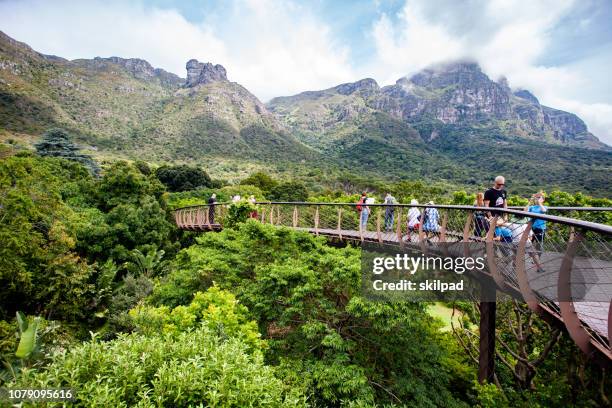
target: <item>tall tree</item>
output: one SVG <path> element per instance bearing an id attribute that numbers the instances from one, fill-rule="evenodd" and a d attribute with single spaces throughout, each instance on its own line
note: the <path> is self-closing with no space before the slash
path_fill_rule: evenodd
<path id="1" fill-rule="evenodd" d="M 40 156 L 57 157 L 79 162 L 83 165 L 96 177 L 100 175 L 100 168 L 96 162 L 91 157 L 80 152 L 80 148 L 71 141 L 71 136 L 63 129 L 57 128 L 53 128 L 46 131 L 43 135 L 41 141 L 34 145 L 37 151 Z"/>
<path id="2" fill-rule="evenodd" d="M 156 177 L 167 187 L 169 191 L 173 192 L 193 190 L 199 187 L 211 187 L 212 183 L 211 179 L 207 173 L 201 169 L 196 167 L 192 167 L 185 165 L 180 165 L 178 166 L 162 166 L 156 170 Z"/>
<path id="3" fill-rule="evenodd" d="M 308 197 L 308 191 L 304 184 L 300 182 L 295 181 L 293 182 L 288 182 L 279 184 L 272 188 L 268 196 L 271 200 L 286 201 L 305 201 Z"/>
<path id="4" fill-rule="evenodd" d="M 264 194 L 267 194 L 279 183 L 266 173 L 264 172 L 255 172 L 248 177 L 240 181 L 240 185 L 253 185 L 260 188 Z"/>

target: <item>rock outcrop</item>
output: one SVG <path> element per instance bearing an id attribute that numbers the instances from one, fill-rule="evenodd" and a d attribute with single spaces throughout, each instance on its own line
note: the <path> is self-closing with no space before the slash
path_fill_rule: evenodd
<path id="1" fill-rule="evenodd" d="M 370 78 L 365 79 L 351 83 L 347 83 L 339 85 L 334 88 L 338 93 L 345 95 L 349 95 L 357 92 L 364 96 L 369 96 L 379 91 L 380 87 L 375 80 Z"/>
<path id="2" fill-rule="evenodd" d="M 194 87 L 201 84 L 205 84 L 220 81 L 227 81 L 227 74 L 225 68 L 219 64 L 214 65 L 211 63 L 202 63 L 195 59 L 191 59 L 186 63 L 187 75 L 187 79 L 185 83 L 185 87 Z"/>

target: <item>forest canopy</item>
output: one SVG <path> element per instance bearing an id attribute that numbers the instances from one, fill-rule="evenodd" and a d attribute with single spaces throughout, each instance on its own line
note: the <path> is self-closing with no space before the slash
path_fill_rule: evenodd
<path id="1" fill-rule="evenodd" d="M 2 387 L 72 387 L 78 390 L 76 406 L 102 405 L 107 406 L 189 405 L 204 401 L 217 406 L 271 405 L 276 406 L 501 406 L 554 406 L 562 401 L 584 406 L 603 403 L 602 387 L 609 387 L 609 379 L 585 360 L 563 333 L 533 378 L 519 380 L 512 365 L 498 368 L 498 384 L 477 385 L 475 365 L 458 342 L 429 311 L 427 303 L 383 303 L 366 300 L 360 294 L 360 248 L 330 246 L 325 239 L 294 230 L 265 225 L 245 216 L 219 233 L 196 234 L 175 229 L 171 209 L 189 202 L 205 202 L 214 192 L 222 202 L 237 194 L 265 199 L 355 202 L 364 181 L 374 196 L 390 191 L 403 203 L 413 198 L 471 205 L 475 195 L 409 180 L 394 184 L 344 177 L 335 188 L 314 192 L 298 180 L 278 182 L 262 173 L 247 178 L 244 184 L 218 186 L 203 184 L 185 191 L 162 183 L 159 169 L 144 163 L 110 162 L 97 178 L 79 160 L 21 153 L 0 159 L 0 352 L 6 368 L 0 373 Z M 609 200 L 554 191 L 547 197 L 552 205 L 610 205 Z M 554 330 L 537 319 L 528 344 L 536 358 Z M 466 325 L 478 320 L 468 304 L 460 305 Z M 499 333 L 511 346 L 515 340 L 503 324 L 498 325 Z M 515 313 L 514 306 L 499 310 L 502 319 Z M 193 169 L 165 181 L 179 181 Z M 25 333 L 35 333 L 34 341 L 25 342 Z M 524 204 L 524 198 L 512 196 L 513 203 Z"/>

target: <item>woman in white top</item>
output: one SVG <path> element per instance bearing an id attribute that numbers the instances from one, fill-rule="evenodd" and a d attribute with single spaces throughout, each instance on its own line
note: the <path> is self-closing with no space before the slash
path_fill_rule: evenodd
<path id="1" fill-rule="evenodd" d="M 374 204 L 374 198 L 370 197 L 366 199 L 361 211 L 360 218 L 360 229 L 362 232 L 366 230 L 367 230 L 367 224 L 369 216 L 371 212 L 371 210 L 368 204 Z"/>
<path id="2" fill-rule="evenodd" d="M 409 231 L 414 231 L 419 229 L 420 215 L 420 210 L 416 207 L 411 207 L 408 213 L 408 227 Z M 417 205 L 419 204 L 417 200 L 416 199 L 412 199 L 410 203 L 412 205 Z"/>

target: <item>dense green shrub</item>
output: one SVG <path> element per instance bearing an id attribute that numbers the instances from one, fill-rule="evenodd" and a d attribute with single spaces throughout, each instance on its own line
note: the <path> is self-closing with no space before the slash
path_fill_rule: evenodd
<path id="1" fill-rule="evenodd" d="M 113 292 L 108 302 L 108 306 L 104 316 L 107 318 L 107 323 L 100 332 L 105 340 L 113 338 L 119 333 L 126 332 L 131 332 L 136 328 L 132 318 L 128 312 L 153 291 L 153 283 L 150 278 L 145 275 L 141 275 L 136 277 L 128 273 L 122 280 Z"/>
<path id="2" fill-rule="evenodd" d="M 461 406 L 461 398 L 471 386 L 471 371 L 460 364 L 450 364 L 451 356 L 460 352 L 437 329 L 437 323 L 426 313 L 425 305 L 414 303 L 372 303 L 360 297 L 360 265 L 359 250 L 351 248 L 338 249 L 327 246 L 323 239 L 288 229 L 275 227 L 249 220 L 236 226 L 235 230 L 227 229 L 217 234 L 207 234 L 197 238 L 198 243 L 180 252 L 171 273 L 154 291 L 151 301 L 159 305 L 175 306 L 190 303 L 194 292 L 210 286 L 213 281 L 221 288 L 233 292 L 256 320 L 270 347 L 266 352 L 267 361 L 279 366 L 286 383 L 301 385 L 311 397 L 313 404 L 328 406 L 343 403 L 397 403 L 397 398 L 406 403 L 421 406 Z"/>
<path id="3" fill-rule="evenodd" d="M 278 181 L 275 180 L 270 176 L 266 173 L 262 172 L 255 172 L 248 177 L 240 181 L 240 185 L 252 185 L 258 187 L 264 194 L 268 194 L 271 190 L 273 188 L 278 185 Z"/>
<path id="4" fill-rule="evenodd" d="M 308 196 L 308 191 L 303 183 L 293 181 L 295 182 L 288 182 L 279 184 L 273 187 L 268 195 L 268 199 L 275 201 L 292 201 L 303 202 L 307 200 Z"/>
<path id="5" fill-rule="evenodd" d="M 224 222 L 224 225 L 229 228 L 233 228 L 239 223 L 245 222 L 256 209 L 256 205 L 253 204 L 244 199 L 233 203 L 228 206 L 227 215 Z"/>
<path id="6" fill-rule="evenodd" d="M 158 199 L 162 194 L 164 190 L 164 186 L 154 177 L 144 175 L 134 166 L 124 161 L 120 161 L 112 164 L 109 168 L 104 171 L 104 176 L 98 187 L 101 209 L 106 211 L 120 204 L 133 204 L 137 205 L 144 196 L 152 196 Z"/>
<path id="7" fill-rule="evenodd" d="M 147 335 L 152 335 L 156 333 L 170 333 L 177 334 L 198 326 L 204 321 L 206 326 L 218 334 L 238 338 L 251 347 L 259 349 L 264 345 L 260 338 L 256 322 L 248 320 L 246 307 L 239 304 L 234 295 L 229 292 L 213 286 L 205 292 L 196 292 L 190 304 L 186 306 L 177 306 L 172 309 L 166 306 L 157 307 L 141 305 L 129 312 L 138 331 Z"/>
<path id="8" fill-rule="evenodd" d="M 240 195 L 241 198 L 248 199 L 252 194 L 257 201 L 264 201 L 264 194 L 257 186 L 247 185 L 242 184 L 240 185 L 226 186 L 220 189 L 220 193 L 229 200 L 236 195 Z"/>
<path id="9" fill-rule="evenodd" d="M 12 318 L 17 309 L 29 313 L 50 315 L 71 319 L 81 317 L 88 308 L 89 299 L 93 294 L 90 282 L 95 273 L 95 268 L 90 265 L 75 252 L 76 242 L 75 232 L 78 216 L 71 208 L 62 201 L 62 194 L 69 185 L 75 186 L 85 170 L 80 166 L 58 159 L 39 159 L 27 157 L 11 157 L 0 162 L 0 240 L 0 318 Z"/>
<path id="10" fill-rule="evenodd" d="M 212 187 L 212 181 L 208 174 L 200 168 L 183 165 L 179 165 L 177 166 L 163 166 L 158 168 L 155 173 L 157 178 L 166 186 L 169 191 L 174 192 L 190 190 L 203 187 Z"/>
<path id="11" fill-rule="evenodd" d="M 152 406 L 165 407 L 207 406 L 216 407 L 273 406 L 304 406 L 304 399 L 297 390 L 286 386 L 276 377 L 274 368 L 264 365 L 261 353 L 256 350 L 249 351 L 249 347 L 237 338 L 219 336 L 205 325 L 194 330 L 176 334 L 157 335 L 149 337 L 137 334 L 121 335 L 115 340 L 107 342 L 87 342 L 69 350 L 56 353 L 50 366 L 45 370 L 24 370 L 18 381 L 8 386 L 15 388 L 72 388 L 76 390 L 75 407 L 148 407 Z"/>

